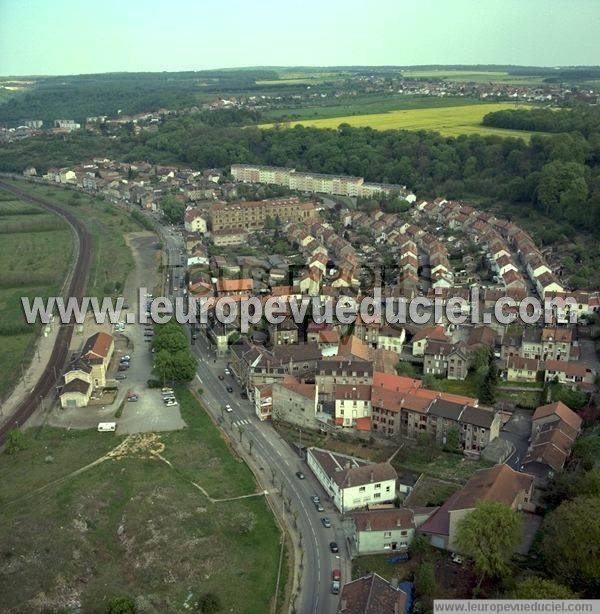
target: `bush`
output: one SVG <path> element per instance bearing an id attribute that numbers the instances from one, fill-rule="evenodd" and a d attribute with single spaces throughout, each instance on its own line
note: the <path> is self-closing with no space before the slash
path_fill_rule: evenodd
<path id="1" fill-rule="evenodd" d="M 163 384 L 160 380 L 152 378 L 147 380 L 147 385 L 149 389 L 161 388 Z"/>
<path id="2" fill-rule="evenodd" d="M 22 431 L 16 429 L 12 429 L 9 433 L 7 437 L 5 451 L 8 454 L 14 454 L 25 449 L 26 449 L 27 445 L 25 437 Z"/>
<path id="3" fill-rule="evenodd" d="M 116 597 L 111 601 L 107 610 L 108 614 L 135 614 L 135 603 L 133 599 L 129 597 Z"/>
<path id="4" fill-rule="evenodd" d="M 222 610 L 222 605 L 219 596 L 213 593 L 205 593 L 199 598 L 198 603 L 198 611 L 204 614 L 211 614 L 219 612 Z"/>

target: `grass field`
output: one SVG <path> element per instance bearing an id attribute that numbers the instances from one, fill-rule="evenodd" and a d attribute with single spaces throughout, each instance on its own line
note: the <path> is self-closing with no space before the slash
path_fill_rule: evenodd
<path id="1" fill-rule="evenodd" d="M 27 448 L 11 456 L 0 455 L 0 544 L 0 611 L 31 612 L 69 611 L 106 612 L 110 601 L 119 595 L 136 599 L 136 612 L 170 612 L 199 611 L 192 606 L 198 597 L 209 592 L 219 596 L 223 612 L 262 614 L 268 611 L 274 592 L 278 563 L 280 533 L 263 497 L 212 503 L 189 480 L 201 485 L 214 499 L 253 493 L 258 488 L 247 466 L 234 456 L 209 418 L 187 389 L 177 391 L 183 417 L 189 426 L 184 431 L 136 438 L 137 450 L 130 444 L 122 457 L 105 461 L 69 478 L 69 474 L 99 458 L 125 439 L 114 434 L 46 428 L 26 431 Z M 164 446 L 161 454 L 173 467 L 148 452 L 150 448 L 158 450 Z"/>
<path id="2" fill-rule="evenodd" d="M 70 211 L 84 222 L 91 232 L 93 241 L 93 260 L 86 290 L 88 296 L 102 296 L 119 293 L 133 264 L 131 253 L 124 240 L 124 233 L 142 230 L 139 224 L 120 208 L 105 201 L 58 187 L 35 185 L 19 181 L 13 184 L 25 191 L 47 199 Z"/>
<path id="3" fill-rule="evenodd" d="M 369 127 L 379 130 L 399 129 L 436 131 L 446 136 L 457 136 L 463 134 L 495 135 L 508 137 L 529 138 L 533 133 L 522 131 L 501 129 L 486 127 L 481 124 L 483 117 L 488 113 L 506 109 L 515 108 L 516 105 L 503 103 L 481 105 L 479 104 L 449 107 L 406 110 L 398 110 L 381 113 L 338 117 L 312 120 L 294 121 L 283 124 L 286 128 L 298 125 L 321 128 L 336 128 L 342 123 L 346 123 L 354 127 Z M 275 124 L 262 124 L 261 128 L 271 128 Z"/>
<path id="4" fill-rule="evenodd" d="M 3 194 L 0 204 L 0 399 L 7 394 L 32 354 L 33 346 L 39 328 L 27 324 L 22 310 L 21 297 L 45 297 L 57 294 L 65 279 L 72 259 L 73 249 L 73 236 L 67 224 L 58 217 L 41 209 L 17 200 L 4 200 L 8 196 Z"/>
<path id="5" fill-rule="evenodd" d="M 281 109 L 274 109 L 263 113 L 265 120 L 282 121 L 327 118 L 380 113 L 387 113 L 388 111 L 446 107 L 481 104 L 489 104 L 475 99 L 460 97 L 437 97 L 410 95 L 381 95 L 371 94 L 335 99 L 331 98 L 322 100 L 319 104 L 304 107 Z"/>
<path id="6" fill-rule="evenodd" d="M 507 72 L 499 71 L 466 71 L 446 69 L 432 70 L 413 70 L 410 69 L 401 71 L 405 77 L 420 78 L 418 77 L 443 79 L 449 81 L 463 81 L 481 83 L 511 83 L 525 85 L 534 85 L 542 82 L 543 77 L 526 75 L 512 75 Z"/>

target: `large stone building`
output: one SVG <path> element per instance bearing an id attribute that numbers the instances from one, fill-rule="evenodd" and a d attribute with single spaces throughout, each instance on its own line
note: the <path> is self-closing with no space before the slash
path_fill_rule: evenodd
<path id="1" fill-rule="evenodd" d="M 287 375 L 280 381 L 272 384 L 272 417 L 304 428 L 317 428 L 317 412 L 318 390 L 317 386 L 313 384 L 302 383 L 292 376 Z"/>
<path id="2" fill-rule="evenodd" d="M 213 233 L 231 229 L 243 229 L 256 230 L 264 228 L 269 220 L 284 222 L 307 222 L 316 216 L 315 202 L 302 202 L 296 196 L 287 198 L 277 198 L 258 201 L 246 201 L 226 203 L 214 203 L 210 210 L 211 225 Z"/>

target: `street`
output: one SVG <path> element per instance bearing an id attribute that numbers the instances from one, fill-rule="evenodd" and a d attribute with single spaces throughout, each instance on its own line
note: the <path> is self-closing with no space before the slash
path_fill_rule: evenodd
<path id="1" fill-rule="evenodd" d="M 301 576 L 298 583 L 298 592 L 295 602 L 296 612 L 303 614 L 320 614 L 335 613 L 340 597 L 331 593 L 331 578 L 333 569 L 340 569 L 343 583 L 350 579 L 350 559 L 339 514 L 306 464 L 278 434 L 269 422 L 261 422 L 255 414 L 253 402 L 240 396 L 241 390 L 232 376 L 226 374 L 223 380 L 218 379 L 227 366 L 226 359 L 215 356 L 215 351 L 202 331 L 198 331 L 197 338 L 191 348 L 200 360 L 194 384 L 202 389 L 203 404 L 230 439 L 239 441 L 240 436 L 247 447 L 252 442 L 251 453 L 264 477 L 262 486 L 272 492 L 282 490 L 282 498 L 277 498 L 284 519 L 293 529 L 292 538 L 300 553 Z M 181 251 L 184 247 L 180 232 L 157 226 L 162 240 L 168 279 L 165 295 L 175 297 L 181 292 L 178 280 L 185 275 L 186 268 L 181 259 Z M 312 495 L 318 495 L 325 510 L 322 514 L 317 511 L 311 499 Z M 337 542 L 340 551 L 336 554 L 330 552 L 329 542 Z M 325 528 L 320 520 L 327 515 L 331 521 L 331 528 Z M 222 411 L 227 403 L 232 407 L 231 413 Z M 302 480 L 295 475 L 300 470 L 306 477 Z M 233 393 L 227 392 L 227 386 L 233 387 Z"/>

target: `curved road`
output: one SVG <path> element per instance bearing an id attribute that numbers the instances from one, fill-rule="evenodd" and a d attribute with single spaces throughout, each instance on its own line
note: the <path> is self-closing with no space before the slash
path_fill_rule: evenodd
<path id="1" fill-rule="evenodd" d="M 28 396 L 17 408 L 13 415 L 0 426 L 0 446 L 4 441 L 8 432 L 23 425 L 38 407 L 40 400 L 52 392 L 57 383 L 55 373 L 61 372 L 68 357 L 68 350 L 73 332 L 73 323 L 61 325 L 46 369 Z M 13 194 L 19 199 L 34 204 L 61 216 L 72 228 L 78 239 L 78 258 L 71 275 L 67 296 L 81 299 L 84 291 L 91 260 L 91 238 L 89 232 L 83 223 L 69 212 L 44 199 L 29 194 L 0 180 L 0 188 Z"/>

